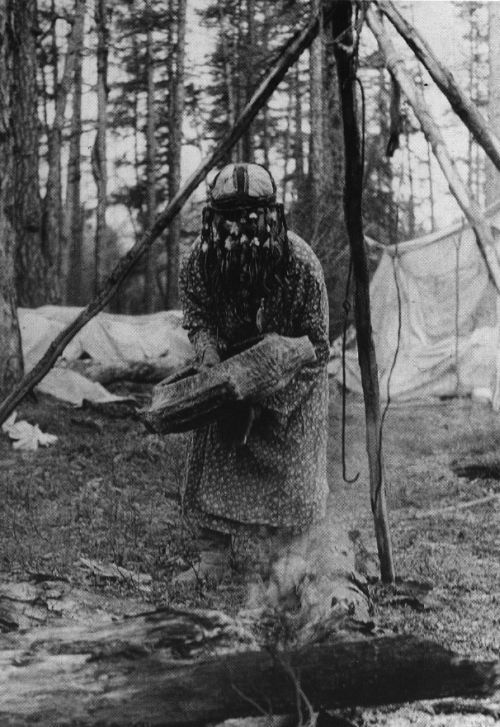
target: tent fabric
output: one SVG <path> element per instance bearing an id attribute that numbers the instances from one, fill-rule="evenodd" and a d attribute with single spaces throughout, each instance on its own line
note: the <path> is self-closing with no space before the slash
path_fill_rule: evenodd
<path id="1" fill-rule="evenodd" d="M 84 401 L 90 401 L 96 403 L 112 403 L 126 400 L 128 398 L 113 394 L 100 384 L 91 380 L 72 370 L 59 367 L 54 367 L 37 386 L 37 390 L 43 393 L 47 394 L 78 407 L 82 406 Z"/>
<path id="2" fill-rule="evenodd" d="M 497 393 L 499 334 L 498 296 L 490 279 L 473 231 L 469 227 L 458 224 L 439 233 L 385 247 L 370 287 L 372 326 L 379 373 L 381 399 L 406 400 L 471 394 L 494 400 Z M 361 380 L 355 343 L 346 352 L 346 387 L 361 394 Z M 496 204 L 486 215 L 500 250 L 500 204 Z M 334 346 L 334 357 L 330 364 L 330 370 L 340 382 L 342 377 L 339 353 L 341 346 L 338 340 Z"/>
<path id="3" fill-rule="evenodd" d="M 99 313 L 78 332 L 63 352 L 63 358 L 71 362 L 85 356 L 103 364 L 139 362 L 167 356 L 172 360 L 172 365 L 182 364 L 193 355 L 192 349 L 186 333 L 182 328 L 182 315 L 180 311 L 163 311 L 157 313 L 135 316 L 104 313 Z M 31 369 L 45 351 L 51 340 L 70 323 L 75 319 L 82 309 L 77 307 L 51 306 L 34 309 L 18 309 L 23 347 L 23 354 L 27 370 Z"/>
<path id="4" fill-rule="evenodd" d="M 163 358 L 173 367 L 185 365 L 194 355 L 187 333 L 182 327 L 182 313 L 178 311 L 165 311 L 152 314 L 134 316 L 102 313 L 97 315 L 78 332 L 63 352 L 62 364 L 84 357 L 105 365 L 120 363 L 134 363 Z M 45 306 L 35 309 L 18 308 L 18 315 L 21 334 L 25 372 L 30 371 L 40 359 L 52 341 L 83 309 L 76 307 Z M 102 386 L 66 368 L 56 365 L 38 385 L 38 389 L 70 403 L 80 405 L 83 399 L 100 402 L 121 400 L 116 396 L 111 394 Z"/>

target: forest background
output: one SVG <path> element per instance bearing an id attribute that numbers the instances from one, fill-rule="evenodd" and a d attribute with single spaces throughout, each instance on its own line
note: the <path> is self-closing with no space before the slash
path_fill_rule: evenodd
<path id="1" fill-rule="evenodd" d="M 12 45 L 11 73 L 2 75 L 0 94 L 12 100 L 12 164 L 6 170 L 3 186 L 4 208 L 11 210 L 11 237 L 0 242 L 15 247 L 15 299 L 18 306 L 35 307 L 48 303 L 81 306 L 89 301 L 119 258 L 149 226 L 186 177 L 231 127 L 286 39 L 318 9 L 320 0 L 113 0 L 28 0 L 18 4 L 5 1 L 2 23 L 10 25 Z M 324 31 L 291 70 L 226 161 L 256 161 L 270 166 L 287 211 L 289 226 L 304 236 L 317 252 L 324 267 L 329 294 L 332 339 L 341 331 L 349 255 L 343 220 L 343 140 L 332 40 Z M 363 92 L 359 99 L 363 129 L 365 168 L 364 211 L 366 235 L 388 245 L 441 227 L 460 213 L 410 107 L 396 91 L 367 27 L 361 35 L 359 76 Z M 496 130 L 500 125 L 500 2 L 398 2 L 399 9 L 422 31 Z M 205 183 L 131 274 L 110 305 L 111 311 L 134 314 L 178 307 L 178 262 L 197 234 L 207 188 Z M 485 206 L 499 197 L 498 179 L 483 153 L 432 85 L 425 71 L 395 37 L 441 128 L 472 196 Z M 399 147 L 388 157 L 387 144 L 399 132 Z"/>

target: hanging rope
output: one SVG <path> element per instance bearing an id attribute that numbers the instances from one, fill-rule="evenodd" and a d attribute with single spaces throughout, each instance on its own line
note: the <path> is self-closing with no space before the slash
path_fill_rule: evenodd
<path id="1" fill-rule="evenodd" d="M 458 241 L 454 238 L 455 251 L 456 255 L 455 278 L 455 348 L 455 362 L 456 384 L 456 395 L 459 396 L 461 387 L 460 375 L 459 358 L 460 349 L 459 332 L 460 293 L 460 281 L 459 276 L 460 254 L 460 250 L 462 242 L 463 232 L 463 228 L 461 229 Z"/>
<path id="2" fill-rule="evenodd" d="M 397 271 L 397 262 L 399 259 L 399 205 L 396 205 L 395 233 L 395 253 L 391 259 L 392 263 L 394 281 L 397 299 L 397 315 L 398 313 L 397 325 L 396 346 L 387 379 L 386 394 L 386 401 L 382 412 L 380 425 L 378 455 L 379 463 L 379 469 L 382 469 L 382 449 L 383 435 L 386 417 L 392 402 L 391 399 L 391 384 L 393 375 L 399 354 L 401 342 L 402 324 L 402 300 L 400 284 Z M 401 173 L 399 176 L 399 182 L 397 196 L 399 201 L 401 198 L 401 191 L 403 183 L 404 173 L 404 165 L 402 161 Z"/>
<path id="3" fill-rule="evenodd" d="M 342 475 L 344 482 L 350 484 L 354 484 L 358 479 L 361 473 L 357 472 L 355 476 L 351 478 L 347 476 L 346 455 L 346 401 L 347 397 L 346 382 L 346 356 L 347 334 L 349 315 L 352 308 L 350 300 L 350 287 L 352 275 L 352 259 L 349 255 L 349 263 L 345 294 L 342 306 L 344 312 L 344 316 L 342 338 L 342 415 L 341 438 Z M 365 110 L 365 97 L 364 88 L 359 77 L 357 75 L 355 80 L 360 90 L 362 111 L 361 146 L 361 163 L 364 176 L 365 160 L 366 125 Z"/>
<path id="4" fill-rule="evenodd" d="M 344 314 L 342 341 L 342 416 L 341 439 L 342 475 L 344 482 L 351 484 L 355 483 L 360 475 L 359 471 L 353 478 L 348 477 L 346 463 L 346 400 L 347 396 L 346 383 L 346 347 L 348 323 L 349 314 L 351 310 L 350 295 L 350 286 L 352 274 L 352 261 L 350 258 L 349 264 L 343 308 Z"/>

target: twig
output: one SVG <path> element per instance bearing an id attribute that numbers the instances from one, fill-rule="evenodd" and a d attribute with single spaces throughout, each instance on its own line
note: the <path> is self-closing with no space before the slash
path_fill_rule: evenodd
<path id="1" fill-rule="evenodd" d="M 500 493 L 491 493 L 484 497 L 464 502 L 460 502 L 453 505 L 415 513 L 412 519 L 423 519 L 437 516 L 445 514 L 451 514 L 456 511 L 465 509 L 488 503 L 500 498 Z"/>

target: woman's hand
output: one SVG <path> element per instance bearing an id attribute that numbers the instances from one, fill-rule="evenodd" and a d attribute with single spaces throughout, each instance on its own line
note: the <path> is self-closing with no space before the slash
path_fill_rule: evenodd
<path id="1" fill-rule="evenodd" d="M 217 365 L 221 360 L 217 350 L 214 346 L 207 346 L 204 350 L 200 364 L 199 369 L 202 370 L 211 368 Z"/>

